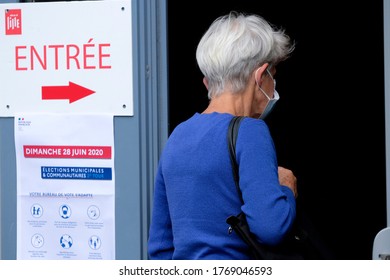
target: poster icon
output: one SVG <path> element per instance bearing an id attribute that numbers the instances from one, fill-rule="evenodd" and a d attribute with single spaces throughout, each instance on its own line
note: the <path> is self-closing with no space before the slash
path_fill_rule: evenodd
<path id="1" fill-rule="evenodd" d="M 43 214 L 43 209 L 41 205 L 37 204 L 33 204 L 31 207 L 30 211 L 32 216 L 36 218 L 40 218 Z"/>
<path id="2" fill-rule="evenodd" d="M 71 236 L 66 234 L 64 235 L 62 235 L 60 239 L 60 244 L 62 248 L 67 249 L 71 248 L 73 244 L 73 240 Z"/>
<path id="3" fill-rule="evenodd" d="M 89 218 L 93 220 L 95 220 L 99 218 L 100 214 L 100 210 L 97 206 L 93 205 L 92 205 L 88 207 L 87 213 Z"/>
<path id="4" fill-rule="evenodd" d="M 61 205 L 59 211 L 60 216 L 64 219 L 68 219 L 71 215 L 71 209 L 68 205 L 64 204 L 65 205 Z"/>
<path id="5" fill-rule="evenodd" d="M 98 250 L 101 246 L 101 240 L 98 236 L 94 235 L 90 237 L 89 242 L 89 247 L 94 250 Z"/>
<path id="6" fill-rule="evenodd" d="M 34 234 L 31 239 L 32 246 L 35 248 L 39 248 L 43 246 L 44 242 L 44 239 L 42 235 L 38 234 Z"/>

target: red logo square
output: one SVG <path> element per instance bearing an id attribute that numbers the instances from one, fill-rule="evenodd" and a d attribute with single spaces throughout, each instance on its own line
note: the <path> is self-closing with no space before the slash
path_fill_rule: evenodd
<path id="1" fill-rule="evenodd" d="M 22 20 L 21 9 L 6 9 L 5 12 L 5 34 L 8 35 L 18 35 L 22 34 Z"/>

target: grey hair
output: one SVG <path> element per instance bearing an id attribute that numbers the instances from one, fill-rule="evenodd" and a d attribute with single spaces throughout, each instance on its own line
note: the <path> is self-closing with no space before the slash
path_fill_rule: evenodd
<path id="1" fill-rule="evenodd" d="M 287 59 L 294 48 L 294 44 L 290 42 L 290 37 L 286 35 L 283 29 L 278 29 L 261 17 L 257 15 L 247 15 L 233 11 L 226 15 L 217 18 L 211 25 L 201 39 L 197 47 L 196 53 L 196 57 L 199 68 L 208 82 L 208 95 L 209 99 L 220 94 L 224 91 L 229 91 L 234 93 L 243 91 L 254 70 L 265 63 L 275 65 L 281 61 Z"/>

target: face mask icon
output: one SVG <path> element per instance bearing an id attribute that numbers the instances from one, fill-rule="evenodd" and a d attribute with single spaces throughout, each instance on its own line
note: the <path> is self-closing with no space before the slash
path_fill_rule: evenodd
<path id="1" fill-rule="evenodd" d="M 71 210 L 69 206 L 67 205 L 62 205 L 60 208 L 59 212 L 60 216 L 64 219 L 68 219 L 71 215 Z"/>

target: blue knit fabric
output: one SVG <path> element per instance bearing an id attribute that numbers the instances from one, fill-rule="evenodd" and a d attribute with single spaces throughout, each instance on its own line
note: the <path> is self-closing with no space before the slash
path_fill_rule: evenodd
<path id="1" fill-rule="evenodd" d="M 251 230 L 261 242 L 268 244 L 277 244 L 291 227 L 295 218 L 296 208 L 294 196 L 289 188 L 279 185 L 277 160 L 274 144 L 267 126 L 262 119 L 245 118 L 241 123 L 236 145 L 236 156 L 239 167 L 240 185 L 245 205 L 241 204 L 235 185 L 228 150 L 226 134 L 232 115 L 219 113 L 205 114 L 197 114 L 177 126 L 168 139 L 160 159 L 155 180 L 153 211 L 148 243 L 149 259 L 249 259 L 250 255 L 245 245 L 235 233 L 228 234 L 227 216 L 238 214 L 241 210 L 245 212 Z"/>

